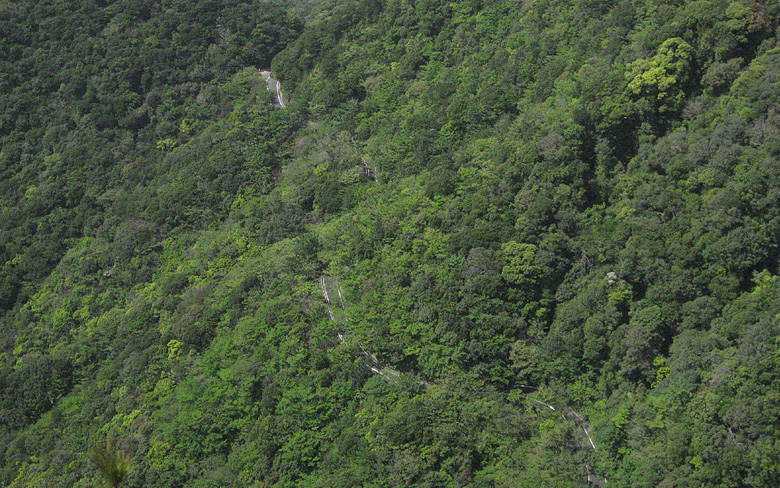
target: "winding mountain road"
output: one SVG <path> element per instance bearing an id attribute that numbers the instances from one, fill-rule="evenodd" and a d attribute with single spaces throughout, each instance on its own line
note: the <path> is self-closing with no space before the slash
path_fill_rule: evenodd
<path id="1" fill-rule="evenodd" d="M 289 104 L 289 102 L 281 91 L 280 81 L 272 76 L 271 71 L 261 70 L 260 75 L 266 83 L 267 89 L 272 92 L 274 99 L 274 107 L 281 109 L 286 108 Z"/>
<path id="2" fill-rule="evenodd" d="M 329 319 L 343 325 L 337 334 L 340 344 L 346 341 L 348 336 L 346 325 L 347 321 L 344 314 L 346 308 L 342 288 L 337 278 L 322 276 L 319 282 L 326 305 Z M 573 421 L 583 432 L 587 441 L 587 447 L 597 452 L 597 447 L 587 428 L 589 426 L 588 419 L 575 411 L 570 406 L 563 411 L 550 404 L 532 397 L 526 391 L 521 396 L 556 413 L 565 421 Z M 400 378 L 400 372 L 381 363 L 376 355 L 366 350 L 362 343 L 357 342 L 361 355 L 366 358 L 366 366 L 369 370 L 394 382 Z M 266 82 L 267 89 L 273 93 L 275 99 L 274 106 L 281 109 L 287 108 L 288 102 L 281 91 L 279 81 L 271 76 L 270 71 L 261 71 L 260 74 Z M 587 462 L 587 485 L 601 486 L 607 483 L 607 479 L 602 475 L 598 475 L 592 472 L 593 467 Z M 537 390 L 535 386 L 525 385 L 518 385 L 525 390 Z M 430 383 L 422 380 L 417 380 L 419 384 L 428 387 L 434 386 Z M 368 162 L 364 160 L 364 167 L 368 170 Z M 338 297 L 338 305 L 336 305 L 336 297 Z M 373 180 L 377 181 L 374 175 Z"/>

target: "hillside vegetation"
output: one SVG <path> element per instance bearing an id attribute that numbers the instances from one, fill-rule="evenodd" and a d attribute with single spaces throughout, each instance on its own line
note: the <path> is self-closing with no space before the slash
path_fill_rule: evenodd
<path id="1" fill-rule="evenodd" d="M 780 6 L 764 1 L 337 0 L 320 4 L 305 25 L 298 17 L 312 3 L 131 1 L 0 3 L 0 447 L 0 486 L 40 486 L 219 487 L 472 486 L 479 487 L 680 486 L 780 486 L 780 158 Z M 275 111 L 258 70 L 271 66 L 292 103 Z M 324 276 L 344 289 L 338 319 L 330 320 L 319 279 Z M 376 375 L 376 363 L 398 373 Z"/>

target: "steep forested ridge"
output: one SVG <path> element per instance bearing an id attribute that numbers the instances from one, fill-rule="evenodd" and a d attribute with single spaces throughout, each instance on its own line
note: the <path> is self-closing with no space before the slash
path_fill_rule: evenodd
<path id="1" fill-rule="evenodd" d="M 305 26 L 278 5 L 256 2 L 48 2 L 0 4 L 0 172 L 0 437 L 0 484 L 11 486 L 95 486 L 108 464 L 129 462 L 122 486 L 668 486 L 776 486 L 780 484 L 780 282 L 777 257 L 780 240 L 780 47 L 777 43 L 780 8 L 772 2 L 704 0 L 693 2 L 342 0 L 321 5 Z M 292 103 L 276 111 L 257 71 L 270 63 Z M 319 279 L 342 286 L 344 309 L 331 321 Z M 308 2 L 287 2 L 291 12 L 303 13 Z M 399 373 L 375 374 L 375 363 Z"/>

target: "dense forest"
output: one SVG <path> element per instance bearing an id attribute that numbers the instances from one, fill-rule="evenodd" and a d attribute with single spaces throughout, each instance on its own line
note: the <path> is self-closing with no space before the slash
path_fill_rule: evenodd
<path id="1" fill-rule="evenodd" d="M 381 487 L 780 486 L 780 4 L 761 0 L 453 0 L 243 0 L 158 0 L 0 2 L 0 487 Z M 291 106 L 276 111 L 260 69 L 280 79 Z"/>

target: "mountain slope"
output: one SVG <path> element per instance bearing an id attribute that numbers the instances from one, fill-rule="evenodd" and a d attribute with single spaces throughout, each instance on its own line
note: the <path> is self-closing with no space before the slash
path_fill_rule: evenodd
<path id="1" fill-rule="evenodd" d="M 763 2 L 541 2 L 337 1 L 304 27 L 270 5 L 90 4 L 66 11 L 3 6 L 3 84 L 19 96 L 3 98 L 2 341 L 0 376 L 3 448 L 0 482 L 10 486 L 93 486 L 100 476 L 91 454 L 99 447 L 130 457 L 126 486 L 584 486 L 602 482 L 619 486 L 777 486 L 780 280 L 777 275 L 780 222 L 777 7 Z M 275 111 L 255 64 L 270 61 L 291 105 Z M 319 281 L 323 275 L 343 285 L 343 320 L 330 320 Z M 52 67 L 31 78 L 27 64 L 54 51 L 77 73 L 64 78 Z M 109 41 L 120 29 L 135 33 L 128 46 Z M 373 360 L 399 371 L 390 377 L 372 373 Z"/>

